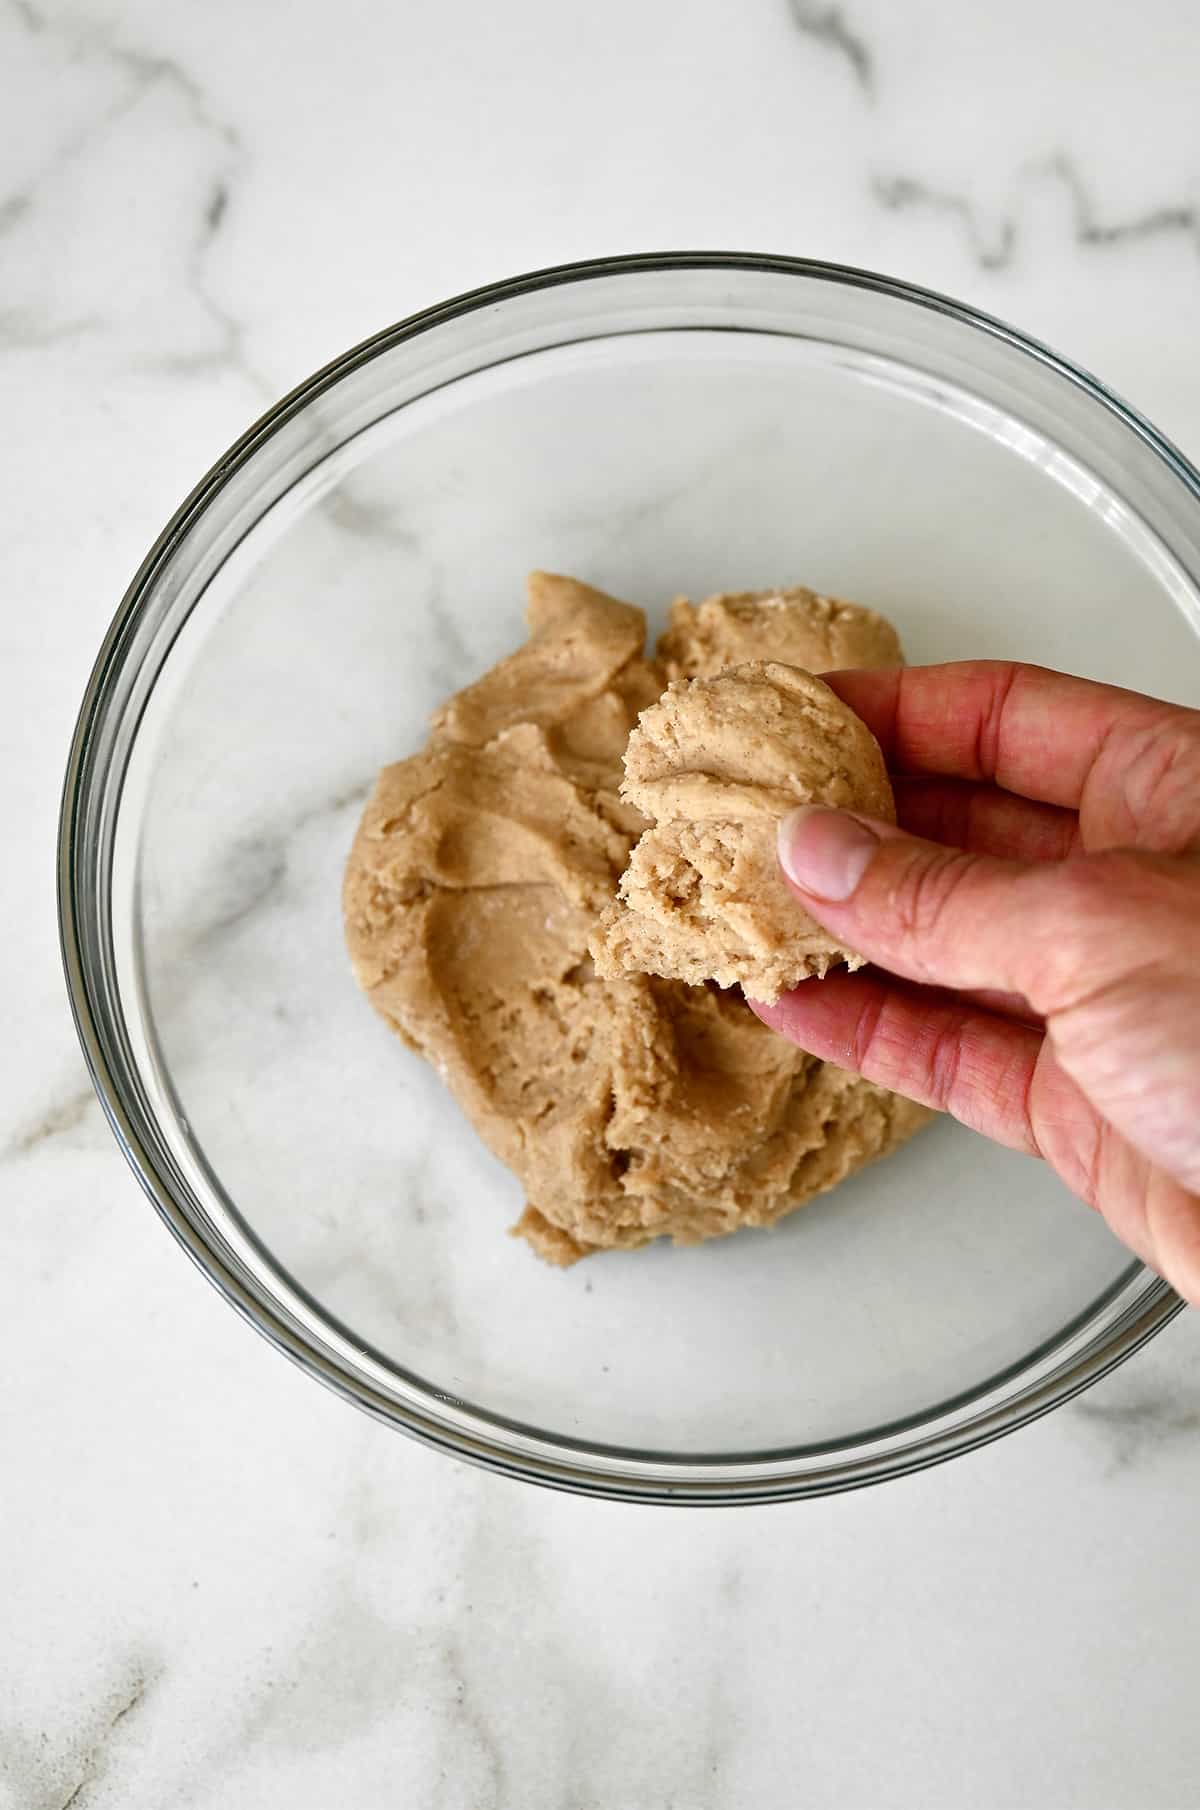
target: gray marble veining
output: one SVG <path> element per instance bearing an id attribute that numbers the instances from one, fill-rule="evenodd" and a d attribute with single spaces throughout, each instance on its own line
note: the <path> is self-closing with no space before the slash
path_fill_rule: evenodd
<path id="1" fill-rule="evenodd" d="M 820 0 L 788 0 L 791 16 L 798 30 L 843 57 L 848 64 L 858 85 L 868 99 L 873 98 L 875 85 L 874 59 L 866 41 L 848 22 L 846 11 L 842 6 L 825 4 Z"/>
<path id="2" fill-rule="evenodd" d="M 1069 201 L 1074 242 L 1085 248 L 1118 247 L 1164 235 L 1181 235 L 1200 244 L 1200 210 L 1188 203 L 1155 205 L 1126 219 L 1102 220 L 1074 161 L 1063 152 L 1023 171 L 1016 185 L 1023 196 L 1048 183 L 1060 186 Z M 1000 270 L 1008 267 L 1019 253 L 1021 237 L 1021 203 L 995 220 L 985 222 L 967 195 L 944 190 L 903 175 L 876 176 L 872 180 L 873 191 L 881 206 L 891 211 L 924 210 L 952 217 L 961 228 L 982 270 Z"/>

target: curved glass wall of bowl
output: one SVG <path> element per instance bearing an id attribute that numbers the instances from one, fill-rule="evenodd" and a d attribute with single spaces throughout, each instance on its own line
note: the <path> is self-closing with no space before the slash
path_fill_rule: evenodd
<path id="1" fill-rule="evenodd" d="M 911 660 L 1016 656 L 1200 703 L 1200 508 L 1190 471 L 1133 419 L 1048 357 L 946 303 L 821 267 L 662 262 L 570 271 L 470 298 L 363 347 L 287 402 L 214 472 L 139 574 L 88 701 L 65 828 L 65 941 L 85 1037 L 120 1134 L 172 1227 L 232 1300 L 291 1354 L 362 1405 L 456 1451 L 554 1483 L 652 1497 L 735 1499 L 841 1488 L 945 1457 L 1050 1405 L 1147 1336 L 1177 1305 L 1041 1167 L 945 1123 L 778 1228 L 697 1249 L 601 1257 L 556 1274 L 503 1234 L 521 1208 L 517 1185 L 478 1143 L 433 1073 L 389 1035 L 356 991 L 340 940 L 339 875 L 362 801 L 378 767 L 419 747 L 431 707 L 520 640 L 523 574 L 532 564 L 570 571 L 660 613 L 672 594 L 802 581 L 879 606 L 900 625 Z"/>

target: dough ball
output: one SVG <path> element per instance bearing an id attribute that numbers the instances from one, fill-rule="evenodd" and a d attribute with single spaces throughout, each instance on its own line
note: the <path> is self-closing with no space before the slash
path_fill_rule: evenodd
<path id="1" fill-rule="evenodd" d="M 658 702 L 642 713 L 626 752 L 622 795 L 650 821 L 621 879 L 618 900 L 604 911 L 589 945 L 602 977 L 641 972 L 697 983 L 710 980 L 770 1003 L 800 981 L 842 962 L 857 968 L 863 960 L 805 915 L 779 873 L 775 851 L 777 823 L 799 804 L 825 804 L 895 821 L 894 798 L 880 748 L 865 725 L 819 678 L 775 661 L 754 663 L 709 677 L 675 682 Z"/>

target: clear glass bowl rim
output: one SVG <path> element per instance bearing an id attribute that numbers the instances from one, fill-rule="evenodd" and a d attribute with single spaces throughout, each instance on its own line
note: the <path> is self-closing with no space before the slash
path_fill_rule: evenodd
<path id="1" fill-rule="evenodd" d="M 57 882 L 60 943 L 70 1003 L 85 1062 L 110 1125 L 139 1183 L 178 1242 L 229 1303 L 270 1342 L 311 1376 L 377 1418 L 433 1447 L 509 1476 L 568 1491 L 618 1500 L 680 1504 L 758 1503 L 829 1494 L 908 1474 L 964 1453 L 1020 1427 L 1073 1397 L 1124 1361 L 1182 1310 L 1184 1303 L 1163 1280 L 1138 1264 L 1050 1344 L 938 1409 L 868 1437 L 739 1458 L 659 1456 L 544 1435 L 476 1410 L 461 1415 L 434 1390 L 416 1388 L 402 1401 L 315 1343 L 299 1321 L 200 1231 L 140 1133 L 101 1036 L 110 1009 L 80 932 L 90 902 L 80 880 L 89 859 L 84 836 L 87 796 L 102 794 L 112 776 L 91 762 L 94 733 L 160 569 L 219 492 L 281 427 L 344 377 L 398 346 L 459 317 L 537 291 L 606 278 L 681 271 L 767 273 L 852 287 L 930 310 L 1006 343 L 1096 400 L 1155 455 L 1200 507 L 1200 473 L 1158 430 L 1093 375 L 1007 323 L 932 290 L 867 270 L 813 259 L 745 252 L 677 251 L 616 256 L 557 265 L 485 285 L 405 318 L 335 358 L 266 411 L 205 474 L 160 533 L 124 594 L 95 661 L 78 715 L 64 779 L 58 833 Z M 103 889 L 100 932 L 111 936 L 111 897 Z"/>

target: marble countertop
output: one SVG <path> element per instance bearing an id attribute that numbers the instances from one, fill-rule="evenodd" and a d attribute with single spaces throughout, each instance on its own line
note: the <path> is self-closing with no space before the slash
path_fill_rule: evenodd
<path id="1" fill-rule="evenodd" d="M 750 1806 L 1151 1809 L 1200 1803 L 1200 1320 L 1186 1314 L 1138 1358 L 1071 1406 L 996 1446 L 905 1482 L 830 1501 L 734 1512 L 633 1509 L 539 1493 L 439 1458 L 355 1413 L 280 1360 L 196 1277 L 145 1205 L 90 1097 L 64 1001 L 54 925 L 52 841 L 64 753 L 90 662 L 131 571 L 182 494 L 262 406 L 344 347 L 410 310 L 493 277 L 581 255 L 682 245 L 752 247 L 867 264 L 957 294 L 1034 332 L 1101 374 L 1193 455 L 1200 455 L 1200 150 L 1195 105 L 1200 19 L 1177 0 L 968 8 L 949 0 L 611 1 L 606 7 L 263 4 L 165 8 L 144 0 L 0 0 L 0 413 L 4 422 L 6 607 L 0 620 L 5 858 L 0 864 L 6 1030 L 0 1062 L 0 1810 L 313 1810 L 438 1805 L 484 1810 L 722 1810 Z"/>

